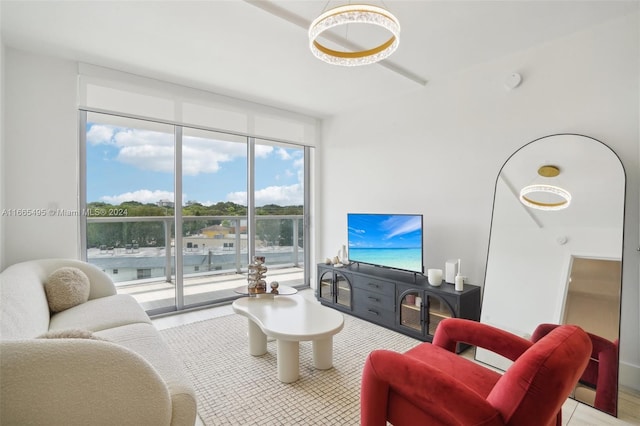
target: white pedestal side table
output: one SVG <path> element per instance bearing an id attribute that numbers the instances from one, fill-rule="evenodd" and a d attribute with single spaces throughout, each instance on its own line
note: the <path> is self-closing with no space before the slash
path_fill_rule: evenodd
<path id="1" fill-rule="evenodd" d="M 275 338 L 277 342 L 277 372 L 279 380 L 286 383 L 295 382 L 299 377 L 299 341 L 312 341 L 313 355 L 313 364 L 315 368 L 324 370 L 333 367 L 333 336 L 343 329 L 344 321 L 343 315 L 337 311 L 307 300 L 298 294 L 289 296 L 259 297 L 246 297 L 235 300 L 232 305 L 235 312 L 248 318 L 249 336 L 249 353 L 254 356 L 259 356 L 267 353 L 267 336 Z"/>

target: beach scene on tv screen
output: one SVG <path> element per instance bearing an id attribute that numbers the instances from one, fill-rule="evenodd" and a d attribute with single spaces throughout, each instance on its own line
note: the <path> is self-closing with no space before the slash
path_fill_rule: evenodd
<path id="1" fill-rule="evenodd" d="M 359 262 L 422 273 L 423 269 L 422 254 L 423 231 L 422 226 L 422 215 L 393 215 L 371 214 L 348 214 L 348 250 L 349 260 L 353 262 Z"/>

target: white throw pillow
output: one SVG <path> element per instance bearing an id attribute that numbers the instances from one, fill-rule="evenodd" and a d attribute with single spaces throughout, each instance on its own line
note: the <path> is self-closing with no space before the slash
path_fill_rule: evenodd
<path id="1" fill-rule="evenodd" d="M 47 279 L 44 285 L 49 307 L 51 312 L 56 313 L 86 302 L 88 299 L 90 291 L 90 284 L 89 279 L 85 273 L 78 268 L 70 267 L 62 267 L 53 272 Z"/>

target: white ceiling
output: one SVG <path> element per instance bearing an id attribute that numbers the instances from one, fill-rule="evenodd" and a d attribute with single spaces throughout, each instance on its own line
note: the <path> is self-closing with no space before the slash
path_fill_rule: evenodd
<path id="1" fill-rule="evenodd" d="M 127 71 L 321 117 L 400 94 L 423 90 L 426 86 L 390 69 L 396 67 L 420 80 L 430 82 L 479 64 L 559 38 L 638 10 L 638 1 L 483 1 L 387 0 L 384 4 L 402 23 L 400 48 L 389 60 L 388 66 L 377 65 L 349 68 L 328 65 L 313 57 L 308 49 L 307 24 L 325 10 L 348 2 L 305 0 L 290 1 L 240 0 L 196 1 L 30 1 L 0 0 L 2 40 L 5 45 Z M 341 32 L 337 35 L 364 46 L 372 47 L 367 35 L 350 29 L 350 33 Z M 371 4 L 383 5 L 382 1 L 367 1 Z"/>

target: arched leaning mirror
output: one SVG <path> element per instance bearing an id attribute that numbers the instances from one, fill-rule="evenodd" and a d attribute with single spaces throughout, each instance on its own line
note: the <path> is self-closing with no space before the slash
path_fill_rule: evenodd
<path id="1" fill-rule="evenodd" d="M 625 171 L 617 155 L 602 142 L 582 135 L 558 134 L 534 140 L 517 151 L 505 162 L 497 177 L 481 314 L 481 321 L 530 339 L 539 325 L 545 323 L 553 324 L 570 323 L 579 325 L 606 346 L 599 361 L 592 360 L 573 395 L 578 400 L 613 415 L 617 415 L 618 353 L 625 185 Z M 478 348 L 475 359 L 504 370 L 511 364 L 508 360 Z"/>

